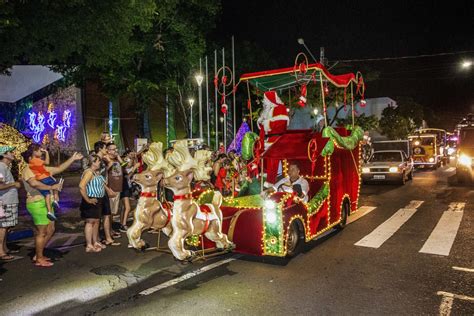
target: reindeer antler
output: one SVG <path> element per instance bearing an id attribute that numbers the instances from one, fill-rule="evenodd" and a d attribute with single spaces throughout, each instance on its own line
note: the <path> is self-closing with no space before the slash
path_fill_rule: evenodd
<path id="1" fill-rule="evenodd" d="M 164 173 L 164 177 L 168 177 L 175 173 L 175 168 L 170 164 L 169 164 L 167 160 L 163 158 L 163 151 L 162 153 L 163 144 L 160 142 L 155 142 L 150 145 L 148 150 L 143 156 L 143 160 L 147 165 L 149 169 L 154 170 L 162 170 Z"/>
<path id="2" fill-rule="evenodd" d="M 178 171 L 195 170 L 197 167 L 197 162 L 191 155 L 187 146 L 187 140 L 180 140 L 175 143 L 173 152 L 167 156 L 168 162 L 172 164 Z"/>
<path id="3" fill-rule="evenodd" d="M 212 167 L 208 166 L 207 164 L 211 158 L 212 153 L 210 152 L 212 151 L 204 150 L 198 150 L 195 154 L 195 158 L 194 158 L 197 162 L 197 167 L 195 171 L 194 172 L 194 178 L 199 181 L 206 181 L 210 179 L 210 172 L 212 171 Z"/>

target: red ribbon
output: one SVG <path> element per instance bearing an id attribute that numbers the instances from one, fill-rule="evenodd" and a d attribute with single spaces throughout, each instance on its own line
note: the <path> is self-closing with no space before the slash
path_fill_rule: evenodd
<path id="1" fill-rule="evenodd" d="M 219 80 L 217 76 L 215 76 L 214 79 L 214 85 L 217 89 L 218 85 Z"/>

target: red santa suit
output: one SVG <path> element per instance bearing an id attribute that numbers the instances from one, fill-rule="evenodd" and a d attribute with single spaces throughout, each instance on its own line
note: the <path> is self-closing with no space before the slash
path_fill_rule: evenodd
<path id="1" fill-rule="evenodd" d="M 263 110 L 257 122 L 259 123 L 260 131 L 260 139 L 265 139 L 264 146 L 265 149 L 269 148 L 278 138 L 280 135 L 285 133 L 289 124 L 289 119 L 288 110 L 281 100 L 277 95 L 275 91 L 268 91 L 264 93 L 263 106 Z M 267 180 L 273 183 L 276 179 L 277 172 L 279 165 L 279 160 L 271 159 L 267 159 L 265 162 L 265 169 L 267 172 Z"/>
<path id="2" fill-rule="evenodd" d="M 264 93 L 263 106 L 263 110 L 258 120 L 259 125 L 262 135 L 262 130 L 265 136 L 265 148 L 268 148 L 270 144 L 274 142 L 278 136 L 286 132 L 289 124 L 289 120 L 288 111 L 286 107 L 278 96 L 275 91 L 268 91 Z"/>

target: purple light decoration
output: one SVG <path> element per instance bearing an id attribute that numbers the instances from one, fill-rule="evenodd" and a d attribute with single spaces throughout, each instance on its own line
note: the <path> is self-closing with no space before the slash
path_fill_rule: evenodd
<path id="1" fill-rule="evenodd" d="M 249 125 L 245 122 L 243 122 L 238 131 L 234 139 L 226 151 L 229 152 L 232 150 L 236 151 L 237 155 L 241 155 L 242 147 L 242 142 L 243 138 L 246 133 L 251 131 Z"/>
<path id="2" fill-rule="evenodd" d="M 53 128 L 55 127 L 55 122 L 57 118 L 57 113 L 55 111 L 51 111 L 50 113 L 49 111 L 49 114 L 47 122 L 50 127 Z"/>

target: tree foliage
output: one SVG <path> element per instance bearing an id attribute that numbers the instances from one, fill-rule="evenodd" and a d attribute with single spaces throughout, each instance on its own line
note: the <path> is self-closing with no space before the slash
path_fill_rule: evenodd
<path id="1" fill-rule="evenodd" d="M 206 50 L 206 35 L 215 25 L 215 19 L 221 7 L 216 0 L 106 0 L 96 1 L 92 0 L 46 1 L 25 0 L 19 1 L 1 2 L 0 31 L 0 41 L 10 49 L 0 51 L 0 71 L 4 71 L 13 64 L 31 64 L 54 65 L 53 68 L 64 74 L 68 80 L 78 85 L 89 79 L 98 80 L 102 85 L 102 90 L 110 99 L 125 95 L 132 97 L 136 104 L 139 132 L 142 136 L 150 137 L 147 121 L 148 108 L 167 88 L 172 95 L 178 95 L 177 89 L 186 85 L 189 81 L 190 70 L 196 67 L 196 63 Z M 170 101 L 180 102 L 178 97 Z"/>
<path id="2" fill-rule="evenodd" d="M 364 131 L 368 131 L 377 129 L 379 125 L 379 120 L 373 115 L 367 116 L 363 113 L 358 116 L 355 116 L 355 125 L 361 127 Z M 349 114 L 346 118 L 342 119 L 337 119 L 337 125 L 339 126 L 343 126 L 352 125 L 352 118 Z"/>
<path id="3" fill-rule="evenodd" d="M 397 100 L 398 107 L 388 107 L 383 110 L 379 125 L 380 131 L 390 139 L 404 139 L 418 127 L 422 125 L 423 119 L 423 107 L 410 98 L 398 97 Z"/>

